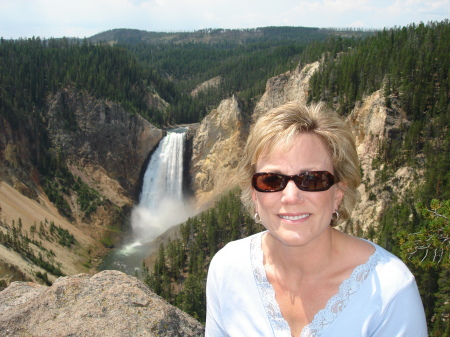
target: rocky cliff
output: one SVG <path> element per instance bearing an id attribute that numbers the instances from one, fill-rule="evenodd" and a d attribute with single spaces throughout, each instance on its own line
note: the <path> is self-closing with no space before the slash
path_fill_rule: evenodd
<path id="1" fill-rule="evenodd" d="M 199 208 L 203 208 L 216 197 L 236 185 L 235 173 L 236 167 L 240 157 L 240 150 L 244 146 L 250 121 L 249 117 L 243 110 L 242 104 L 236 96 L 225 100 L 205 118 L 199 126 L 193 138 L 192 145 L 193 152 L 190 166 L 191 186 L 194 193 Z"/>
<path id="2" fill-rule="evenodd" d="M 85 93 L 70 89 L 66 89 L 58 92 L 49 99 L 48 117 L 48 131 L 54 147 L 61 149 L 73 166 L 74 171 L 89 182 L 95 182 L 100 189 L 101 193 L 113 200 L 119 205 L 130 204 L 130 198 L 134 197 L 142 166 L 151 151 L 163 136 L 163 131 L 155 127 L 139 115 L 130 113 L 121 106 L 108 101 L 95 99 Z"/>
<path id="3" fill-rule="evenodd" d="M 319 69 L 319 62 L 315 62 L 304 66 L 300 64 L 293 70 L 272 78 L 267 81 L 265 93 L 263 95 L 256 105 L 253 115 L 253 120 L 257 119 L 261 114 L 273 108 L 288 102 L 298 102 L 302 104 L 306 102 L 308 97 L 309 83 L 310 78 Z"/>
<path id="4" fill-rule="evenodd" d="M 382 159 L 383 146 L 388 143 L 397 140 L 402 131 L 409 123 L 405 113 L 398 105 L 395 97 L 391 97 L 391 107 L 387 108 L 382 88 L 369 96 L 365 97 L 355 108 L 347 118 L 347 121 L 351 127 L 355 136 L 358 154 L 360 159 L 362 175 L 362 183 L 358 188 L 361 198 L 353 213 L 353 222 L 346 224 L 348 231 L 355 233 L 365 231 L 369 228 L 376 228 L 388 204 L 392 201 L 394 197 L 400 200 L 407 196 L 410 190 L 422 181 L 422 172 L 407 166 L 400 167 L 393 175 L 389 175 L 384 179 L 380 178 L 381 173 L 387 168 Z"/>
<path id="5" fill-rule="evenodd" d="M 156 336 L 204 336 L 204 328 L 200 323 L 180 310 L 168 304 L 161 298 L 150 291 L 148 287 L 137 279 L 117 271 L 104 271 L 93 276 L 82 274 L 70 277 L 59 278 L 49 287 L 33 283 L 14 282 L 6 289 L 0 293 L 0 336 L 33 336 L 37 337 L 58 336 L 71 336 L 75 337 L 88 336 Z"/>

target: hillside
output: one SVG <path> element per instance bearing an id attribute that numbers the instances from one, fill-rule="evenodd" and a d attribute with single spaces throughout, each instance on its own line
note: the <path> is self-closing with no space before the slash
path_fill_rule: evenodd
<path id="1" fill-rule="evenodd" d="M 131 29 L 115 29 L 97 34 L 89 38 L 89 41 L 113 44 L 118 43 L 123 44 L 128 43 L 130 44 L 143 42 L 149 44 L 189 44 L 193 42 L 203 44 L 212 44 L 233 46 L 258 42 L 264 42 L 269 41 L 273 43 L 280 41 L 310 42 L 323 40 L 331 36 L 364 36 L 373 34 L 373 30 L 345 29 L 331 29 L 307 27 L 264 27 L 245 29 L 205 29 L 189 32 L 153 32 Z"/>
<path id="2" fill-rule="evenodd" d="M 223 100 L 238 92 L 241 98 L 252 99 L 263 94 L 266 81 L 271 77 L 295 68 L 298 63 L 299 56 L 308 45 L 332 39 L 340 40 L 346 46 L 372 35 L 376 31 L 351 29 L 334 30 L 303 27 L 261 27 L 263 28 L 233 30 L 215 29 L 207 29 L 193 32 L 173 33 L 163 33 L 118 29 L 102 33 L 90 38 L 89 41 L 122 47 L 132 52 L 143 65 L 154 70 L 161 78 L 157 85 L 162 98 L 170 103 L 169 113 L 177 122 L 188 123 L 197 122 L 203 118 Z M 196 87 L 216 77 L 221 77 L 220 85 L 211 87 L 193 98 L 189 95 Z"/>
<path id="3" fill-rule="evenodd" d="M 31 133 L 29 125 L 21 124 L 17 129 L 4 118 L 0 118 L 3 133 L 0 139 L 1 158 L 0 183 L 0 248 L 2 252 L 0 259 L 0 278 L 4 277 L 2 262 L 11 270 L 18 269 L 18 277 L 34 280 L 40 279 L 47 283 L 62 275 L 71 275 L 81 272 L 94 272 L 103 255 L 125 234 L 128 213 L 134 202 L 142 167 L 146 161 L 149 153 L 162 137 L 163 132 L 138 115 L 131 115 L 119 105 L 106 101 L 97 99 L 73 89 L 65 89 L 50 97 L 44 111 L 46 122 L 34 121 L 44 128 L 42 138 Z M 71 129 L 57 116 L 62 109 L 70 113 L 76 126 Z M 44 147 L 43 140 L 51 144 Z"/>

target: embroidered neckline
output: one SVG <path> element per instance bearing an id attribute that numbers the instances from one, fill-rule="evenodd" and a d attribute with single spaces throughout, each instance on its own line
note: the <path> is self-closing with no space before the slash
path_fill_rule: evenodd
<path id="1" fill-rule="evenodd" d="M 325 307 L 317 312 L 314 317 L 312 322 L 304 327 L 300 337 L 319 337 L 334 321 L 346 307 L 352 297 L 360 288 L 367 277 L 376 266 L 380 257 L 377 249 L 369 258 L 366 263 L 360 265 L 355 268 L 349 278 L 343 281 L 339 287 L 338 293 L 329 299 Z M 265 232 L 262 232 L 252 238 L 251 243 L 251 258 L 254 277 L 264 306 L 274 333 L 275 337 L 291 337 L 290 326 L 284 318 L 275 297 L 275 291 L 267 278 L 263 262 L 264 257 L 261 245 L 262 237 Z"/>

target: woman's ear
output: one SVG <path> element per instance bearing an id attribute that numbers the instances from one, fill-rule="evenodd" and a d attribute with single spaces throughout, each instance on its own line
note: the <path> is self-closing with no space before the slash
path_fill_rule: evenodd
<path id="1" fill-rule="evenodd" d="M 255 212 L 258 212 L 258 205 L 257 207 L 258 203 L 257 194 L 255 189 L 252 189 L 252 199 L 254 204 L 254 208 Z"/>
<path id="2" fill-rule="evenodd" d="M 257 198 L 256 191 L 253 187 L 252 190 L 252 199 L 255 203 L 257 200 Z"/>
<path id="3" fill-rule="evenodd" d="M 336 184 L 337 187 L 335 195 L 335 199 L 334 206 L 335 210 L 337 210 L 345 194 L 346 188 L 346 183 L 342 182 L 340 182 Z"/>

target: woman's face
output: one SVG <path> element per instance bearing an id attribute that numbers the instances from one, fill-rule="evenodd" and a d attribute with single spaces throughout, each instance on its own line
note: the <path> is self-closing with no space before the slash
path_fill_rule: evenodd
<path id="1" fill-rule="evenodd" d="M 259 192 L 253 189 L 252 196 L 256 210 L 259 214 L 263 225 L 273 236 L 285 244 L 291 246 L 304 246 L 320 237 L 324 232 L 331 229 L 330 224 L 332 215 L 338 208 L 344 194 L 343 190 L 335 184 L 325 191 L 315 192 L 301 191 L 291 179 L 284 190 L 277 192 Z M 291 175 L 302 173 L 308 171 L 328 171 L 334 174 L 331 155 L 318 136 L 311 134 L 301 134 L 296 137 L 292 146 L 286 150 L 283 146 L 278 148 L 269 156 L 263 156 L 256 162 L 256 172 L 270 172 Z"/>

